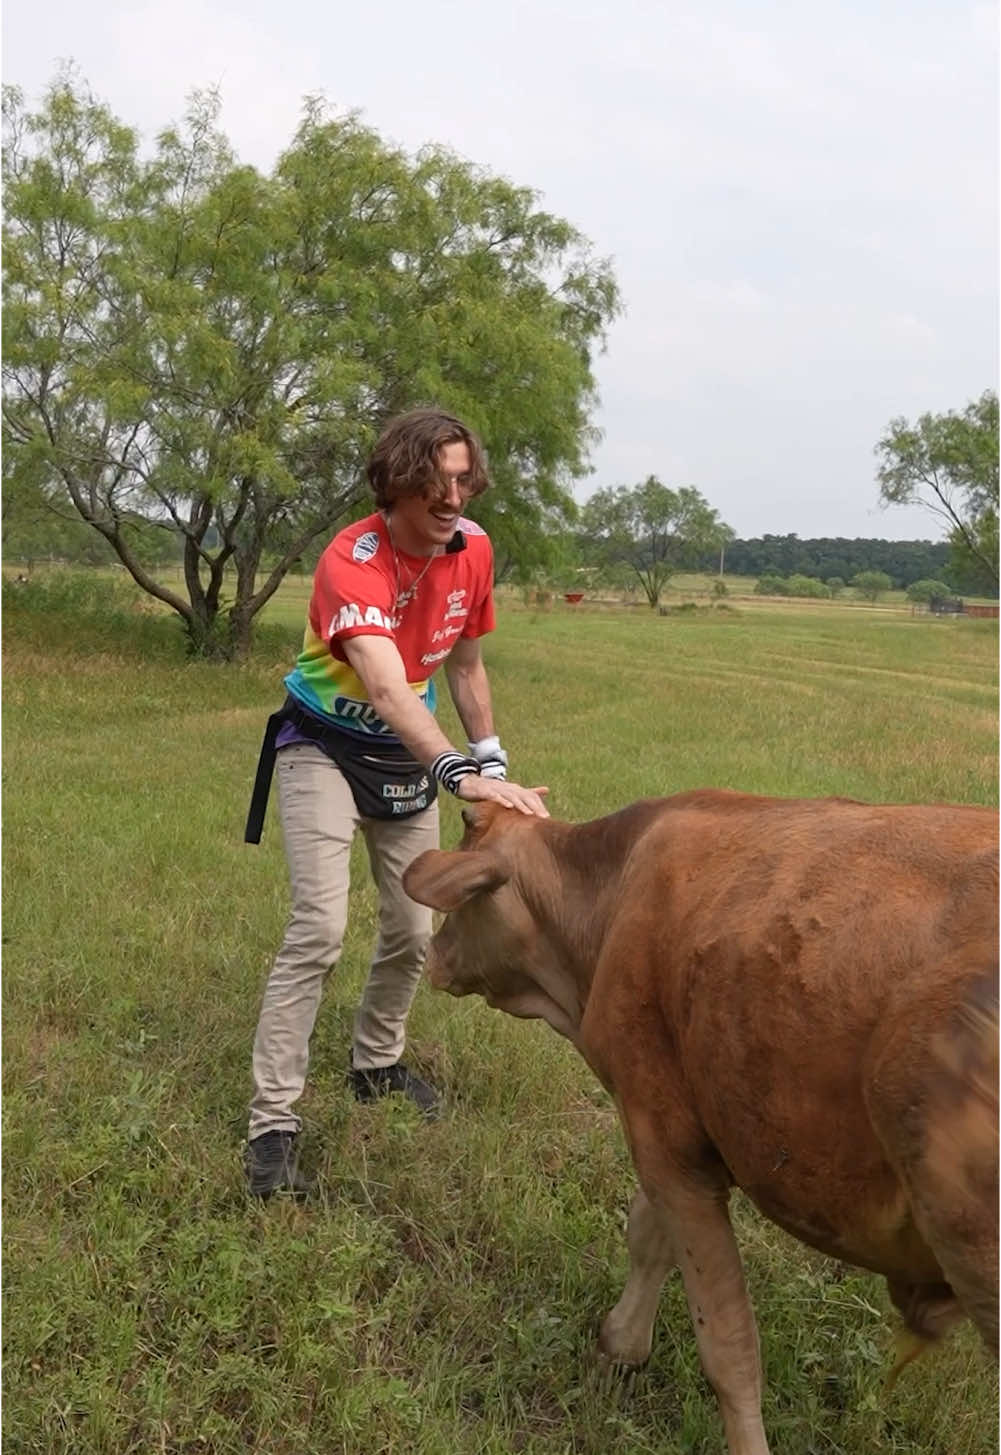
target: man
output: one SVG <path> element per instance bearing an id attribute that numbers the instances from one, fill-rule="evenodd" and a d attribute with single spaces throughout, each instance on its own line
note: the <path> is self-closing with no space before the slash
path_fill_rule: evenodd
<path id="1" fill-rule="evenodd" d="M 494 731 L 489 687 L 478 639 L 493 628 L 492 550 L 485 532 L 461 514 L 466 503 L 489 485 L 480 442 L 459 420 L 438 410 L 420 408 L 391 421 L 376 445 L 366 471 L 378 511 L 337 534 L 320 559 L 313 585 L 302 652 L 286 680 L 287 704 L 269 720 L 247 831 L 248 841 L 258 841 L 272 768 L 276 763 L 280 811 L 294 902 L 285 937 L 267 982 L 253 1052 L 254 1097 L 251 1104 L 246 1164 L 250 1192 L 262 1198 L 283 1190 L 302 1196 L 310 1186 L 298 1171 L 295 1144 L 302 1121 L 292 1110 L 305 1085 L 309 1042 L 327 973 L 339 956 L 347 914 L 350 847 L 356 828 L 362 828 L 379 897 L 379 937 L 354 1027 L 349 1083 L 360 1102 L 398 1091 L 432 1117 L 438 1106 L 438 1092 L 402 1063 L 406 1021 L 432 929 L 431 912 L 405 896 L 400 880 L 415 856 L 438 844 L 437 785 L 468 801 L 493 800 L 522 813 L 547 816 L 541 793 L 506 781 L 507 758 Z M 468 755 L 454 748 L 436 723 L 433 674 L 441 663 L 469 744 Z"/>

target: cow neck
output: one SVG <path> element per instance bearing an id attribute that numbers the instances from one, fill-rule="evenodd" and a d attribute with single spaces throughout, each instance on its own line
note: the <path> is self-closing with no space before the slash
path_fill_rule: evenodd
<path id="1" fill-rule="evenodd" d="M 529 889 L 537 910 L 551 926 L 565 957 L 565 969 L 577 986 L 582 1008 L 586 1005 L 603 945 L 614 920 L 622 883 L 630 859 L 648 826 L 659 817 L 660 807 L 655 800 L 645 800 L 607 817 L 579 824 L 546 823 L 546 842 L 552 856 L 552 870 Z M 558 889 L 558 896 L 541 893 L 541 881 L 548 879 Z"/>
<path id="2" fill-rule="evenodd" d="M 537 874 L 538 866 L 519 876 L 523 894 L 534 918 L 544 926 L 543 937 L 551 948 L 558 969 L 554 972 L 561 984 L 545 986 L 546 993 L 578 1028 L 586 1006 L 594 975 L 596 956 L 588 954 L 588 947 L 595 944 L 595 917 L 596 899 L 592 876 L 586 872 L 594 863 L 574 851 L 578 825 L 564 824 L 550 820 L 537 826 L 551 858 L 551 873 Z M 572 994 L 566 994 L 567 981 L 572 987 Z M 553 886 L 553 892 L 546 891 L 547 883 Z M 572 875 L 572 883 L 568 885 L 568 875 Z"/>

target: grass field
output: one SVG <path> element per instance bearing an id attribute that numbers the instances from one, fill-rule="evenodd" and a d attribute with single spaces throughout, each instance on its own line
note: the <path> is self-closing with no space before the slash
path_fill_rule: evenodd
<path id="1" fill-rule="evenodd" d="M 240 841 L 259 740 L 300 634 L 305 585 L 292 581 L 272 606 L 253 662 L 237 669 L 185 662 L 173 621 L 67 594 L 46 604 L 25 591 L 5 597 L 5 1161 L 4 1446 L 9 1455 L 129 1455 L 140 1452 L 284 1455 L 623 1455 L 720 1450 L 719 1415 L 700 1371 L 679 1280 L 668 1281 L 649 1369 L 629 1383 L 604 1384 L 590 1360 L 599 1320 L 618 1296 L 627 1266 L 622 1231 L 633 1179 L 609 1100 L 570 1048 L 546 1029 L 422 990 L 411 1018 L 411 1057 L 448 1091 L 449 1112 L 427 1127 L 403 1104 L 356 1108 L 342 1085 L 352 1018 L 373 933 L 375 901 L 358 851 L 349 938 L 317 1023 L 305 1115 L 304 1160 L 320 1181 L 320 1197 L 307 1207 L 247 1205 L 239 1166 L 258 996 L 287 913 L 285 869 L 273 810 L 259 849 Z M 637 610 L 526 609 L 512 594 L 486 647 L 501 731 L 520 781 L 549 784 L 554 814 L 579 820 L 642 796 L 715 783 L 766 793 L 997 802 L 997 625 L 819 603 L 664 617 Z M 884 1391 L 894 1325 L 881 1282 L 817 1257 L 770 1227 L 738 1196 L 734 1211 L 762 1336 L 767 1383 L 764 1414 L 776 1455 L 983 1455 L 997 1448 L 996 1375 L 967 1329 Z M 459 837 L 456 805 L 445 804 L 443 840 Z"/>

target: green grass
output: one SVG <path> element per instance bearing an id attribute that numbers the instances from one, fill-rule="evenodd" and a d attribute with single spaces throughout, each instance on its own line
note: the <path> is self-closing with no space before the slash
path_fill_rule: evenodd
<path id="1" fill-rule="evenodd" d="M 597 1328 L 626 1275 L 622 1230 L 633 1178 L 609 1101 L 570 1048 L 544 1028 L 422 990 L 411 1018 L 411 1057 L 448 1089 L 450 1112 L 428 1128 L 404 1106 L 355 1107 L 341 1082 L 376 906 L 358 850 L 350 930 L 314 1035 L 303 1152 L 321 1193 L 309 1207 L 247 1205 L 240 1170 L 252 1038 L 263 981 L 288 908 L 284 864 L 273 811 L 259 849 L 240 841 L 261 732 L 300 634 L 305 585 L 292 581 L 269 610 L 270 626 L 251 664 L 235 670 L 185 661 L 172 621 L 78 593 L 29 606 L 14 594 L 5 602 L 5 1448 L 9 1455 L 127 1455 L 131 1452 L 393 1455 L 593 1455 L 720 1450 L 720 1420 L 700 1370 L 679 1281 L 668 1281 L 649 1369 L 630 1383 L 604 1384 L 590 1359 Z M 487 650 L 501 732 L 520 780 L 550 785 L 557 816 L 588 818 L 645 795 L 714 783 L 764 792 L 997 802 L 997 624 L 812 604 L 677 616 L 591 607 L 532 612 L 507 598 Z M 803 1250 L 736 1198 L 736 1217 L 768 1372 L 764 1412 L 776 1455 L 981 1455 L 997 1448 L 996 1378 L 968 1329 L 904 1374 L 890 1397 L 883 1393 L 893 1324 L 881 1283 Z M 444 840 L 458 837 L 457 806 L 446 803 Z"/>

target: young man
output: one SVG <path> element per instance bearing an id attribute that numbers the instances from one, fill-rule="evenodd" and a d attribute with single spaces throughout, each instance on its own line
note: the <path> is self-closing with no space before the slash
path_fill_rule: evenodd
<path id="1" fill-rule="evenodd" d="M 297 1170 L 295 1141 L 302 1122 L 292 1109 L 304 1089 L 310 1039 L 326 975 L 339 956 L 347 915 L 350 847 L 356 828 L 362 828 L 379 897 L 379 937 L 355 1023 L 349 1082 L 361 1102 L 396 1090 L 408 1097 L 429 1117 L 437 1111 L 438 1092 L 401 1063 L 406 1024 L 432 928 L 430 911 L 407 898 L 399 880 L 416 855 L 438 844 L 437 785 L 468 801 L 492 800 L 526 814 L 547 816 L 540 793 L 506 781 L 507 758 L 495 734 L 488 683 L 478 639 L 493 628 L 492 550 L 485 532 L 461 514 L 467 501 L 488 486 L 481 445 L 460 421 L 440 411 L 421 408 L 397 418 L 383 432 L 368 463 L 368 476 L 378 511 L 335 535 L 315 573 L 302 652 L 288 678 L 286 705 L 268 721 L 246 838 L 258 842 L 272 769 L 276 763 L 281 820 L 294 900 L 284 939 L 267 981 L 253 1052 L 254 1097 L 251 1104 L 246 1165 L 250 1193 L 263 1198 L 281 1190 L 303 1195 L 309 1186 Z M 455 749 L 436 723 L 433 674 L 440 664 L 470 745 L 468 754 Z"/>

